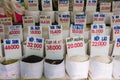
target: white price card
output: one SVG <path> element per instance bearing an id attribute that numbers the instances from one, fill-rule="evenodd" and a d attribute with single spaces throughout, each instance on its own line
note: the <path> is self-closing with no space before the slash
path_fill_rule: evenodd
<path id="1" fill-rule="evenodd" d="M 28 0 L 28 10 L 35 11 L 35 10 L 39 10 L 38 7 L 38 2 L 39 4 L 38 0 Z"/>
<path id="2" fill-rule="evenodd" d="M 86 55 L 85 51 L 85 47 L 84 38 L 82 37 L 73 37 L 71 38 L 66 38 L 67 51 L 67 55 L 70 57 L 80 55 Z"/>
<path id="3" fill-rule="evenodd" d="M 64 26 L 62 27 L 66 26 L 65 27 L 70 25 L 70 14 L 66 13 L 62 12 L 64 13 L 58 13 L 58 24 Z"/>
<path id="4" fill-rule="evenodd" d="M 97 0 L 87 0 L 86 5 L 86 12 L 91 11 L 92 11 L 96 12 L 97 4 Z"/>
<path id="5" fill-rule="evenodd" d="M 115 25 L 120 25 L 120 15 L 112 15 L 111 18 L 111 27 L 113 27 Z"/>
<path id="6" fill-rule="evenodd" d="M 47 27 L 50 26 L 52 24 L 51 17 L 52 16 L 46 15 L 40 15 L 40 26 L 45 27 L 49 28 Z"/>
<path id="7" fill-rule="evenodd" d="M 69 0 L 58 0 L 58 11 L 69 11 Z"/>
<path id="8" fill-rule="evenodd" d="M 114 25 L 113 28 L 113 32 L 112 30 L 113 34 L 112 36 L 114 37 L 111 39 L 116 40 L 117 37 L 120 37 L 120 25 Z"/>
<path id="9" fill-rule="evenodd" d="M 2 24 L 0 24 L 0 37 L 2 41 L 5 37 L 4 30 L 4 25 Z"/>
<path id="10" fill-rule="evenodd" d="M 23 28 L 28 28 L 28 26 L 35 26 L 35 21 L 32 16 L 24 16 L 23 19 Z"/>
<path id="11" fill-rule="evenodd" d="M 55 39 L 46 39 L 45 44 L 46 58 L 47 59 L 54 59 L 52 60 L 59 59 L 63 59 L 64 57 L 64 51 L 63 44 L 63 40 Z"/>
<path id="12" fill-rule="evenodd" d="M 41 0 L 42 2 L 42 11 L 52 11 L 53 10 L 52 1 L 53 0 Z"/>
<path id="13" fill-rule="evenodd" d="M 115 12 L 120 12 L 120 1 L 113 1 L 112 7 L 112 11 Z"/>
<path id="14" fill-rule="evenodd" d="M 114 56 L 119 55 L 120 55 L 120 37 L 116 38 L 113 51 L 112 55 Z"/>
<path id="15" fill-rule="evenodd" d="M 110 37 L 108 36 L 101 35 L 97 36 L 99 35 L 94 35 L 93 37 L 92 35 L 91 42 L 91 52 L 90 50 L 91 55 L 90 53 L 91 57 L 94 56 L 108 56 L 109 49 L 109 45 Z"/>
<path id="16" fill-rule="evenodd" d="M 34 55 L 42 57 L 44 56 L 43 49 L 44 51 L 44 39 L 43 38 L 35 37 L 27 37 L 26 51 L 25 57 L 26 56 Z"/>
<path id="17" fill-rule="evenodd" d="M 49 26 L 49 39 L 62 39 L 63 34 L 62 33 L 62 26 L 60 25 L 53 25 Z"/>
<path id="18" fill-rule="evenodd" d="M 111 2 L 101 2 L 100 5 L 100 12 L 110 12 L 111 10 Z"/>
<path id="19" fill-rule="evenodd" d="M 7 60 L 16 59 L 20 59 L 22 56 L 21 44 L 20 39 L 6 39 L 4 40 L 4 44 L 5 58 Z"/>
<path id="20" fill-rule="evenodd" d="M 29 26 L 28 29 L 28 36 L 31 36 L 38 37 L 42 38 L 42 26 Z"/>
<path id="21" fill-rule="evenodd" d="M 105 35 L 106 33 L 106 29 L 105 24 L 92 24 L 91 27 L 91 36 L 94 35 Z"/>
<path id="22" fill-rule="evenodd" d="M 12 25 L 13 25 L 12 20 L 12 18 L 10 17 L 6 17 L 8 18 L 0 18 L 0 24 L 3 24 L 4 25 L 4 29 L 6 33 L 8 31 L 8 27 Z"/>
<path id="23" fill-rule="evenodd" d="M 77 24 L 85 24 L 86 26 L 86 21 L 87 17 L 86 14 L 82 13 L 84 14 L 81 13 L 79 14 L 75 14 L 74 17 L 74 23 Z"/>
<path id="24" fill-rule="evenodd" d="M 105 22 L 105 14 L 103 13 L 95 13 L 93 16 L 93 23 L 96 24 L 104 24 Z"/>
<path id="25" fill-rule="evenodd" d="M 84 37 L 84 35 L 85 25 L 83 24 L 71 24 L 70 31 L 70 37 L 72 37 L 79 36 Z"/>
<path id="26" fill-rule="evenodd" d="M 18 39 L 19 38 L 22 42 L 23 40 L 22 27 L 22 25 L 16 25 L 12 26 L 9 26 L 8 31 L 9 36 L 8 34 L 9 38 L 16 39 Z"/>
<path id="27" fill-rule="evenodd" d="M 83 12 L 84 6 L 84 0 L 74 0 L 73 9 L 73 11 L 79 11 Z"/>

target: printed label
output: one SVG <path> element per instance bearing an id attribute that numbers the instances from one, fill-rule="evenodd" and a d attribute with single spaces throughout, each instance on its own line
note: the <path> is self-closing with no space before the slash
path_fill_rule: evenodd
<path id="1" fill-rule="evenodd" d="M 116 40 L 117 37 L 120 37 L 120 25 L 117 26 L 116 24 L 114 27 L 113 25 L 113 40 Z"/>
<path id="2" fill-rule="evenodd" d="M 86 11 L 96 11 L 97 4 L 97 0 L 87 0 L 86 9 Z"/>
<path id="3" fill-rule="evenodd" d="M 51 25 L 52 24 L 51 17 L 48 15 L 40 15 L 40 26 L 45 27 L 47 27 Z"/>
<path id="4" fill-rule="evenodd" d="M 52 0 L 42 0 L 42 10 L 45 11 L 52 11 L 53 10 L 52 7 Z"/>
<path id="5" fill-rule="evenodd" d="M 120 1 L 113 1 L 112 11 L 115 12 L 119 12 L 120 10 Z"/>
<path id="6" fill-rule="evenodd" d="M 86 17 L 87 19 L 86 14 L 77 14 L 74 16 L 74 20 L 75 24 L 86 24 Z"/>
<path id="7" fill-rule="evenodd" d="M 110 12 L 111 10 L 111 2 L 104 2 L 100 3 L 100 12 Z"/>
<path id="8" fill-rule="evenodd" d="M 34 11 L 32 10 L 38 10 L 38 0 L 28 0 L 28 10 Z"/>
<path id="9" fill-rule="evenodd" d="M 113 27 L 115 25 L 120 25 L 120 16 L 118 15 L 113 15 L 111 18 L 111 27 Z"/>
<path id="10" fill-rule="evenodd" d="M 58 0 L 58 11 L 69 11 L 69 0 Z"/>
<path id="11" fill-rule="evenodd" d="M 84 5 L 84 0 L 74 0 L 73 9 L 73 11 L 83 11 Z"/>
<path id="12" fill-rule="evenodd" d="M 99 13 L 95 13 L 93 17 L 93 23 L 96 24 L 104 24 L 105 22 L 105 14 Z"/>

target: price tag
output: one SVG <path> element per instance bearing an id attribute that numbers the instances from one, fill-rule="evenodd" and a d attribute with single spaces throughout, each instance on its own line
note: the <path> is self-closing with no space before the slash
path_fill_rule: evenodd
<path id="1" fill-rule="evenodd" d="M 28 26 L 35 26 L 35 21 L 32 16 L 24 16 L 23 19 L 23 26 L 24 28 L 28 28 Z"/>
<path id="2" fill-rule="evenodd" d="M 19 38 L 22 42 L 23 40 L 22 27 L 21 25 L 13 25 L 15 26 L 11 26 L 7 29 L 9 29 L 8 33 L 9 35 L 8 34 L 9 38 L 15 39 L 18 39 Z"/>
<path id="3" fill-rule="evenodd" d="M 28 10 L 29 10 L 33 11 L 38 10 L 38 2 L 39 4 L 38 0 L 28 0 Z"/>
<path id="4" fill-rule="evenodd" d="M 42 27 L 40 26 L 29 26 L 28 29 L 28 36 L 31 36 L 38 37 L 42 38 Z"/>
<path id="5" fill-rule="evenodd" d="M 84 33 L 85 25 L 83 24 L 71 24 L 70 33 L 70 37 L 80 36 L 84 37 Z"/>
<path id="6" fill-rule="evenodd" d="M 81 14 L 83 13 L 79 14 L 75 14 L 74 19 L 74 23 L 77 24 L 85 24 L 86 26 L 86 18 L 87 18 L 86 14 Z"/>
<path id="7" fill-rule="evenodd" d="M 20 59 L 22 56 L 21 43 L 19 39 L 6 39 L 4 40 L 4 44 L 5 58 L 7 60 L 16 59 Z"/>
<path id="8" fill-rule="evenodd" d="M 58 11 L 69 11 L 69 0 L 58 0 Z"/>
<path id="9" fill-rule="evenodd" d="M 52 0 L 42 0 L 42 11 L 52 11 L 53 10 L 52 6 L 53 8 L 52 4 Z"/>
<path id="10" fill-rule="evenodd" d="M 40 15 L 40 26 L 45 27 L 47 27 L 51 25 L 52 24 L 51 17 L 52 16 L 46 15 Z"/>
<path id="11" fill-rule="evenodd" d="M 44 47 L 44 39 L 37 37 L 27 37 L 27 42 L 26 46 L 27 44 L 26 48 L 26 52 L 25 56 L 35 55 L 38 56 L 43 57 L 44 55 L 43 51 Z"/>
<path id="12" fill-rule="evenodd" d="M 4 26 L 5 33 L 9 32 L 8 31 L 8 27 L 12 25 L 13 25 L 12 20 L 12 18 L 10 17 L 6 17 L 8 18 L 0 18 L 0 24 L 3 24 Z"/>
<path id="13" fill-rule="evenodd" d="M 109 36 L 100 35 L 98 36 L 99 35 L 94 35 L 93 37 L 92 35 L 91 42 L 91 49 L 90 54 L 91 52 L 91 57 L 94 56 L 108 56 L 109 48 L 109 40 L 110 40 Z"/>
<path id="14" fill-rule="evenodd" d="M 112 54 L 113 56 L 120 55 L 120 37 L 117 37 L 115 41 L 113 52 Z"/>
<path id="15" fill-rule="evenodd" d="M 113 1 L 112 7 L 112 11 L 115 12 L 120 12 L 120 1 Z"/>
<path id="16" fill-rule="evenodd" d="M 91 25 L 91 35 L 105 35 L 106 33 L 106 29 L 105 31 L 106 27 L 105 29 L 105 24 L 95 24 Z"/>
<path id="17" fill-rule="evenodd" d="M 70 24 L 70 14 L 66 13 L 62 12 L 64 13 L 58 13 L 58 24 L 63 26 L 64 27 L 71 25 Z"/>
<path id="18" fill-rule="evenodd" d="M 87 13 L 88 11 L 92 11 L 96 12 L 97 4 L 97 0 L 87 0 L 86 7 L 86 9 Z"/>
<path id="19" fill-rule="evenodd" d="M 93 23 L 96 24 L 104 24 L 105 22 L 105 14 L 101 13 L 95 13 L 93 17 Z"/>
<path id="20" fill-rule="evenodd" d="M 118 15 L 113 15 L 111 18 L 111 27 L 113 27 L 115 25 L 120 25 L 120 16 Z"/>
<path id="21" fill-rule="evenodd" d="M 2 18 L 6 17 L 4 9 L 2 5 L 0 5 L 0 18 Z"/>
<path id="22" fill-rule="evenodd" d="M 74 0 L 73 9 L 73 11 L 81 11 L 82 12 L 84 8 L 84 0 Z"/>
<path id="23" fill-rule="evenodd" d="M 63 45 L 63 41 L 62 40 L 52 39 L 46 39 L 45 45 L 46 57 L 48 59 L 54 59 L 52 60 L 59 59 L 63 59 L 64 57 L 64 52 Z"/>
<path id="24" fill-rule="evenodd" d="M 79 55 L 86 55 L 85 51 L 85 47 L 84 38 L 82 37 L 75 37 L 71 38 L 67 38 L 66 41 L 67 49 L 67 53 L 69 57 Z"/>
<path id="25" fill-rule="evenodd" d="M 120 37 L 120 25 L 117 26 L 116 24 L 114 27 L 113 25 L 113 40 L 116 40 L 117 37 Z"/>
<path id="26" fill-rule="evenodd" d="M 110 12 L 111 10 L 111 2 L 101 2 L 100 5 L 100 12 Z"/>
<path id="27" fill-rule="evenodd" d="M 51 25 L 49 28 L 49 38 L 52 39 L 62 39 L 62 34 L 63 36 L 62 31 L 62 26 L 60 25 Z"/>
<path id="28" fill-rule="evenodd" d="M 0 24 L 0 38 L 3 40 L 5 38 L 4 29 L 4 25 L 2 24 Z"/>

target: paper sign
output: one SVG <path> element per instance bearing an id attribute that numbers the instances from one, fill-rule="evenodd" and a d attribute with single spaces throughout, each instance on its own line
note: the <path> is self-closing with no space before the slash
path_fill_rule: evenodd
<path id="1" fill-rule="evenodd" d="M 109 36 L 100 35 L 98 36 L 99 35 L 94 35 L 93 37 L 92 35 L 91 42 L 91 52 L 90 50 L 91 54 L 91 58 L 93 56 L 100 56 L 100 55 L 104 56 L 108 56 L 109 48 L 109 38 L 110 40 Z"/>
<path id="2" fill-rule="evenodd" d="M 15 26 L 11 26 L 7 29 L 9 29 L 8 33 L 9 35 L 8 34 L 9 38 L 15 39 L 18 39 L 19 38 L 22 42 L 23 40 L 22 27 L 21 25 L 13 25 Z"/>
<path id="3" fill-rule="evenodd" d="M 100 5 L 100 12 L 110 12 L 111 10 L 111 2 L 101 2 Z"/>
<path id="4" fill-rule="evenodd" d="M 46 15 L 40 15 L 40 26 L 45 27 L 47 27 L 51 25 L 52 24 L 51 17 L 52 16 Z"/>
<path id="5" fill-rule="evenodd" d="M 28 37 L 27 40 L 26 48 L 26 52 L 25 56 L 35 55 L 38 56 L 43 57 L 44 55 L 43 51 L 44 47 L 44 39 L 37 37 Z"/>
<path id="6" fill-rule="evenodd" d="M 5 33 L 8 31 L 8 27 L 12 25 L 13 25 L 12 20 L 12 18 L 10 17 L 6 17 L 8 18 L 0 18 L 0 24 L 3 24 L 4 26 Z"/>
<path id="7" fill-rule="evenodd" d="M 111 27 L 113 27 L 115 25 L 120 25 L 120 16 L 118 15 L 112 15 L 111 18 Z"/>
<path id="8" fill-rule="evenodd" d="M 58 11 L 69 11 L 69 0 L 58 0 Z"/>
<path id="9" fill-rule="evenodd" d="M 106 34 L 106 30 L 104 29 L 106 29 L 105 24 L 94 24 L 92 25 L 91 26 L 91 35 L 105 35 Z"/>
<path id="10" fill-rule="evenodd" d="M 93 23 L 96 24 L 104 24 L 105 22 L 105 14 L 103 13 L 95 13 L 93 16 Z"/>
<path id="11" fill-rule="evenodd" d="M 81 11 L 82 12 L 84 8 L 84 0 L 74 0 L 73 9 L 73 11 Z"/>
<path id="12" fill-rule="evenodd" d="M 113 51 L 112 55 L 114 56 L 119 55 L 120 55 L 120 37 L 116 38 Z"/>
<path id="13" fill-rule="evenodd" d="M 115 12 L 120 12 L 120 1 L 113 1 L 112 7 L 112 11 Z"/>
<path id="14" fill-rule="evenodd" d="M 63 26 L 64 27 L 71 25 L 70 24 L 70 14 L 63 12 L 62 13 L 58 13 L 58 24 Z"/>
<path id="15" fill-rule="evenodd" d="M 26 28 L 29 26 L 35 26 L 35 22 L 32 16 L 24 16 L 23 19 L 23 27 Z"/>
<path id="16" fill-rule="evenodd" d="M 117 25 L 113 26 L 113 34 L 112 37 L 113 35 L 113 40 L 116 40 L 117 37 L 120 37 L 120 25 Z"/>
<path id="17" fill-rule="evenodd" d="M 33 11 L 38 10 L 38 0 L 28 0 L 28 10 L 29 10 Z"/>
<path id="18" fill-rule="evenodd" d="M 4 31 L 4 25 L 2 24 L 0 24 L 0 38 L 3 40 L 5 38 Z"/>
<path id="19" fill-rule="evenodd" d="M 91 11 L 92 11 L 96 12 L 97 4 L 97 0 L 87 0 L 86 5 L 86 12 Z"/>
<path id="20" fill-rule="evenodd" d="M 4 44 L 5 58 L 7 60 L 16 59 L 20 59 L 22 56 L 21 43 L 19 39 L 6 39 L 4 40 Z"/>
<path id="21" fill-rule="evenodd" d="M 53 10 L 52 1 L 53 0 L 42 0 L 42 11 L 52 11 Z"/>
<path id="22" fill-rule="evenodd" d="M 84 38 L 83 37 L 79 38 L 81 37 L 75 37 L 71 38 L 67 38 L 66 41 L 67 49 L 67 53 L 69 57 L 77 55 L 86 55 L 85 51 L 85 47 Z"/>
<path id="23" fill-rule="evenodd" d="M 87 17 L 86 14 L 82 13 L 84 14 L 81 13 L 79 14 L 75 14 L 74 17 L 74 23 L 77 24 L 85 24 L 86 26 L 86 21 Z"/>
<path id="24" fill-rule="evenodd" d="M 40 26 L 29 26 L 28 29 L 28 36 L 31 36 L 38 37 L 42 38 L 42 27 Z"/>
<path id="25" fill-rule="evenodd" d="M 70 37 L 81 36 L 83 37 L 84 36 L 84 32 L 85 26 L 84 24 L 71 24 L 70 33 Z"/>
<path id="26" fill-rule="evenodd" d="M 60 25 L 51 25 L 49 28 L 49 39 L 62 39 L 63 34 L 62 33 L 62 26 Z"/>
<path id="27" fill-rule="evenodd" d="M 62 40 L 54 39 L 46 39 L 45 44 L 46 58 L 47 59 L 53 59 L 54 60 L 59 59 L 63 59 L 64 57 L 64 52 L 63 45 L 63 41 Z"/>

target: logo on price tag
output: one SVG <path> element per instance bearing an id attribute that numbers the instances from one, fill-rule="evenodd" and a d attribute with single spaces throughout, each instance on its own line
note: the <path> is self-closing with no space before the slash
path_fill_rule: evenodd
<path id="1" fill-rule="evenodd" d="M 113 26 L 113 40 L 116 40 L 117 37 L 120 37 L 120 26 L 119 25 L 117 26 Z"/>
<path id="2" fill-rule="evenodd" d="M 47 10 L 45 11 L 49 10 L 53 10 L 52 7 L 52 0 L 42 0 L 42 10 Z"/>
<path id="3" fill-rule="evenodd" d="M 113 15 L 111 18 L 111 26 L 113 27 L 115 25 L 120 25 L 120 16 L 118 15 Z"/>
<path id="4" fill-rule="evenodd" d="M 76 14 L 74 17 L 75 22 L 74 20 L 75 24 L 86 24 L 86 15 L 84 14 Z"/>
<path id="5" fill-rule="evenodd" d="M 74 0 L 73 9 L 73 11 L 83 11 L 84 4 L 84 0 Z"/>
<path id="6" fill-rule="evenodd" d="M 42 27 L 40 26 L 29 26 L 28 29 L 28 35 L 31 36 L 38 37 L 42 37 Z"/>
<path id="7" fill-rule="evenodd" d="M 100 3 L 100 12 L 110 12 L 111 8 L 111 2 L 104 2 Z"/>
<path id="8" fill-rule="evenodd" d="M 94 24 L 92 25 L 91 26 L 91 35 L 105 35 L 106 34 L 105 29 L 105 24 Z"/>
<path id="9" fill-rule="evenodd" d="M 63 49 L 64 51 L 63 46 L 63 41 L 62 40 L 52 39 L 47 39 L 45 43 L 46 57 L 48 59 L 63 59 L 64 53 L 64 52 Z"/>
<path id="10" fill-rule="evenodd" d="M 108 56 L 109 46 L 109 36 L 100 35 L 98 36 L 99 35 L 94 35 L 93 37 L 92 35 L 91 44 L 91 56 L 97 56 L 101 55 Z"/>
<path id="11" fill-rule="evenodd" d="M 44 39 L 37 37 L 28 37 L 27 40 L 27 46 L 26 44 L 27 49 L 26 52 L 27 50 L 26 55 L 26 56 L 33 55 L 35 55 L 43 57 L 44 54 L 43 54 L 44 40 Z"/>
<path id="12" fill-rule="evenodd" d="M 35 26 L 35 22 L 32 16 L 24 16 L 23 19 L 23 27 L 26 28 L 29 26 Z"/>
<path id="13" fill-rule="evenodd" d="M 69 0 L 58 0 L 58 10 L 61 11 L 68 11 L 69 9 Z"/>
<path id="14" fill-rule="evenodd" d="M 4 25 L 2 24 L 0 24 L 0 38 L 3 40 L 5 38 L 4 31 Z"/>
<path id="15" fill-rule="evenodd" d="M 97 0 L 87 0 L 86 9 L 86 11 L 96 11 Z"/>
<path id="16" fill-rule="evenodd" d="M 82 36 L 83 38 L 84 34 L 84 30 L 85 26 L 84 24 L 72 24 L 70 30 L 70 35 L 71 37 L 78 36 Z"/>
<path id="17" fill-rule="evenodd" d="M 49 38 L 52 39 L 60 39 L 58 38 L 62 39 L 62 26 L 60 25 L 51 25 L 49 28 Z"/>
<path id="18" fill-rule="evenodd" d="M 51 25 L 52 24 L 51 17 L 48 15 L 40 15 L 40 25 L 43 27 L 47 27 Z"/>
<path id="19" fill-rule="evenodd" d="M 15 59 L 20 59 L 22 56 L 21 47 L 21 43 L 19 39 L 6 39 L 4 40 L 4 44 L 5 56 L 6 60 Z"/>
<path id="20" fill-rule="evenodd" d="M 9 28 L 8 35 L 9 33 L 9 38 L 15 38 L 13 39 L 17 38 L 18 39 L 19 38 L 22 42 L 23 40 L 22 27 L 21 25 L 13 25 L 15 26 L 10 26 Z"/>
<path id="21" fill-rule="evenodd" d="M 31 10 L 38 10 L 38 0 L 28 0 L 28 9 Z"/>
<path id="22" fill-rule="evenodd" d="M 66 40 L 67 46 L 67 50 L 68 56 L 82 55 L 83 55 L 87 54 L 85 53 L 85 49 L 84 38 L 83 37 L 79 38 L 81 37 L 74 37 L 72 38 L 67 38 Z M 76 53 L 76 51 L 77 51 L 77 52 Z"/>
<path id="23" fill-rule="evenodd" d="M 99 13 L 95 13 L 93 17 L 93 23 L 96 24 L 100 24 L 98 23 L 103 24 L 105 23 L 105 14 Z"/>

